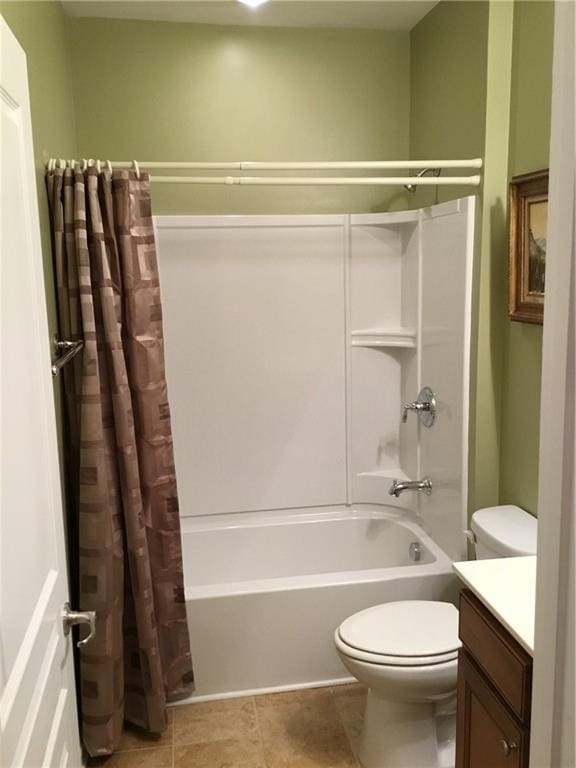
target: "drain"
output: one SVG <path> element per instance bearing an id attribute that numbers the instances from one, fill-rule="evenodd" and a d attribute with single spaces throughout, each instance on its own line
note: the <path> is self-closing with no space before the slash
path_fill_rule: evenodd
<path id="1" fill-rule="evenodd" d="M 420 562 L 422 555 L 422 545 L 417 541 L 410 543 L 409 548 L 409 555 L 411 560 L 415 562 Z"/>

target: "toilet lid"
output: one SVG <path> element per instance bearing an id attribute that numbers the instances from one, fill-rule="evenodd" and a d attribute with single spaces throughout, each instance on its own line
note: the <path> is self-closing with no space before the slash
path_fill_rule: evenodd
<path id="1" fill-rule="evenodd" d="M 458 636 L 458 611 L 452 604 L 433 601 L 400 601 L 379 605 L 354 614 L 343 622 L 338 631 L 341 640 L 348 646 L 364 653 L 390 657 L 425 657 L 453 655 L 461 645 Z"/>

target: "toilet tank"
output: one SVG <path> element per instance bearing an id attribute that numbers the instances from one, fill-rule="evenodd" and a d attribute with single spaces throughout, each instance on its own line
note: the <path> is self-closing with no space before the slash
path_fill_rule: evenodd
<path id="1" fill-rule="evenodd" d="M 474 534 L 476 557 L 482 559 L 535 555 L 537 546 L 537 519 L 516 505 L 501 505 L 480 509 L 473 514 L 471 522 L 471 528 Z"/>

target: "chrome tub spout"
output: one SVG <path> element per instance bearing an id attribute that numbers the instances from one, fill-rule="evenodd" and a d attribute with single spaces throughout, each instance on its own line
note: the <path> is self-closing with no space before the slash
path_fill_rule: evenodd
<path id="1" fill-rule="evenodd" d="M 413 491 L 422 492 L 430 496 L 432 492 L 432 480 L 428 477 L 423 478 L 425 479 L 414 481 L 404 481 L 394 480 L 389 490 L 389 494 L 397 498 L 405 491 Z"/>

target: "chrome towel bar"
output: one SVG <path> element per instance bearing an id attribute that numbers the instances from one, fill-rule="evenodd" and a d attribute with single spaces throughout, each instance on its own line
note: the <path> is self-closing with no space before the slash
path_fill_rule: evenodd
<path id="1" fill-rule="evenodd" d="M 53 361 L 51 369 L 53 377 L 57 376 L 64 365 L 77 355 L 84 347 L 84 340 L 73 341 L 65 340 L 60 340 L 55 336 L 53 339 L 53 345 L 57 356 Z"/>

